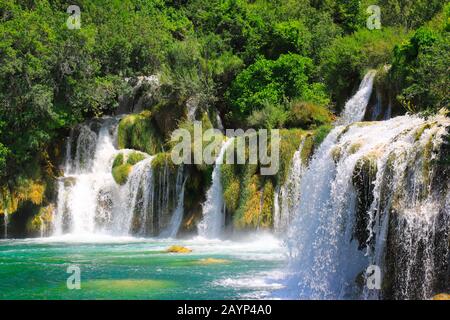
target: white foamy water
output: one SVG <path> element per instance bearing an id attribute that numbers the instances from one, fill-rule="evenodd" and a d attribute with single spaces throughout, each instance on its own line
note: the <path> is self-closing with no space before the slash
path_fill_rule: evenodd
<path id="1" fill-rule="evenodd" d="M 219 238 L 223 230 L 225 217 L 225 212 L 221 179 L 221 165 L 224 159 L 226 149 L 234 142 L 234 138 L 230 138 L 225 142 L 223 143 L 214 167 L 212 177 L 212 184 L 209 190 L 207 191 L 206 200 L 203 206 L 203 218 L 198 227 L 198 233 L 200 237 L 209 238 Z"/>
<path id="2" fill-rule="evenodd" d="M 442 195 L 430 193 L 433 174 L 430 164 L 438 151 L 450 120 L 442 115 L 425 120 L 417 116 L 402 116 L 385 121 L 371 123 L 357 123 L 347 127 L 339 126 L 330 133 L 317 151 L 301 181 L 301 198 L 309 200 L 300 202 L 295 219 L 289 232 L 290 270 L 295 274 L 288 282 L 288 289 L 284 294 L 292 298 L 322 299 L 353 298 L 361 295 L 355 279 L 370 263 L 385 267 L 386 239 L 394 236 L 399 256 L 404 253 L 403 257 L 388 263 L 401 268 L 394 290 L 405 291 L 397 297 L 429 297 L 433 278 L 431 270 L 435 270 L 432 251 L 436 252 L 431 233 L 436 232 L 436 219 L 442 211 L 442 201 L 437 201 Z M 372 180 L 363 191 L 369 190 L 372 197 L 368 207 L 358 211 L 358 191 L 355 178 L 364 164 L 376 168 Z M 419 270 L 414 253 L 419 245 L 427 242 L 427 250 L 421 255 L 425 270 Z M 397 231 L 393 231 L 388 235 L 388 225 L 393 209 L 396 213 Z M 424 295 L 408 293 L 408 285 L 421 287 Z M 413 284 L 408 279 L 408 272 L 412 272 L 422 280 Z M 439 227 L 449 228 L 448 223 Z M 426 129 L 418 136 L 422 127 Z"/>
<path id="3" fill-rule="evenodd" d="M 344 107 L 344 110 L 339 121 L 339 125 L 347 125 L 362 120 L 366 111 L 366 108 L 371 96 L 372 92 L 374 79 L 376 74 L 376 70 L 370 70 L 364 77 L 361 83 L 357 92 L 351 99 L 347 101 Z"/>

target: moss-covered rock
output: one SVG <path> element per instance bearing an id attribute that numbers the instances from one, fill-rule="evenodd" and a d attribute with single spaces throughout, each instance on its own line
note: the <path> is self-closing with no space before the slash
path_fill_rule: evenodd
<path id="1" fill-rule="evenodd" d="M 112 174 L 114 179 L 118 184 L 122 185 L 127 182 L 128 176 L 131 171 L 133 166 L 137 163 L 143 160 L 149 156 L 143 152 L 137 151 L 133 151 L 131 152 L 120 152 L 115 158 L 113 162 L 112 169 Z"/>
<path id="2" fill-rule="evenodd" d="M 192 249 L 178 245 L 174 245 L 165 250 L 167 251 L 165 252 L 172 253 L 188 253 L 192 252 Z"/>
<path id="3" fill-rule="evenodd" d="M 120 121 L 118 129 L 118 146 L 121 150 L 126 148 L 138 150 L 150 154 L 155 154 L 163 150 L 164 139 L 161 133 L 157 130 L 153 120 L 153 114 L 149 111 L 144 111 L 138 114 L 127 115 Z"/>
<path id="4" fill-rule="evenodd" d="M 323 125 L 317 128 L 314 132 L 314 146 L 317 147 L 321 144 L 333 127 L 331 126 L 333 125 Z"/>
<path id="5" fill-rule="evenodd" d="M 302 140 L 306 138 L 311 133 L 300 129 L 284 129 L 280 131 L 280 164 L 276 179 L 278 184 L 282 186 L 286 180 L 294 153 L 298 150 Z M 305 158 L 307 153 L 304 153 Z M 310 145 L 308 142 L 308 148 Z"/>
<path id="6" fill-rule="evenodd" d="M 440 294 L 436 294 L 438 295 L 433 296 L 433 300 L 450 300 L 450 294 L 442 293 Z"/>
<path id="7" fill-rule="evenodd" d="M 131 165 L 127 163 L 126 164 L 120 165 L 112 169 L 112 174 L 114 179 L 119 185 L 123 185 L 127 182 L 129 173 L 130 173 L 132 169 L 132 165 Z"/>
<path id="8" fill-rule="evenodd" d="M 194 264 L 203 265 L 220 264 L 228 264 L 232 262 L 229 260 L 224 259 L 210 258 L 204 258 L 206 259 L 201 259 L 195 262 L 197 263 Z"/>
<path id="9" fill-rule="evenodd" d="M 27 224 L 27 229 L 28 233 L 32 235 L 47 236 L 51 230 L 53 218 L 53 213 L 54 215 L 55 208 L 54 204 L 50 204 L 47 206 L 40 208 L 39 213 L 30 219 Z"/>
<path id="10" fill-rule="evenodd" d="M 45 182 L 41 181 L 37 181 L 29 179 L 18 179 L 16 183 L 13 187 L 4 186 L 0 188 L 0 214 L 4 214 L 5 210 L 9 214 L 16 212 L 20 204 L 25 201 L 29 201 L 36 205 L 41 205 L 44 200 L 47 186 Z"/>

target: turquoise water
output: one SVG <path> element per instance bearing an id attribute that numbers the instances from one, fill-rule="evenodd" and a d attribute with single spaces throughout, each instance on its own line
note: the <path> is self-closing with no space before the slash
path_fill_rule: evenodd
<path id="1" fill-rule="evenodd" d="M 259 236 L 239 241 L 172 240 L 100 237 L 81 240 L 68 237 L 0 241 L 0 299 L 241 299 L 245 298 L 254 299 L 268 297 L 272 291 L 281 286 L 277 278 L 281 271 L 285 260 L 281 243 L 270 236 Z M 81 273 L 81 289 L 69 290 L 66 283 L 69 276 L 66 269 L 72 265 L 79 266 Z M 165 249 L 176 244 L 192 249 L 192 253 L 166 253 Z"/>

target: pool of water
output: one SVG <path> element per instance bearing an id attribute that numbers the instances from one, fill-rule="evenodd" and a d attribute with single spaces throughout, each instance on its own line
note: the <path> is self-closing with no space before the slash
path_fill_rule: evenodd
<path id="1" fill-rule="evenodd" d="M 240 241 L 227 241 L 196 239 L 191 240 L 102 237 L 68 237 L 15 240 L 0 240 L 0 299 L 257 299 L 270 297 L 272 291 L 282 288 L 280 279 L 285 261 L 284 249 L 280 241 L 269 235 L 256 235 Z M 80 289 L 68 289 L 67 280 L 73 273 L 67 273 L 69 266 L 78 266 L 80 271 Z M 173 245 L 181 245 L 193 250 L 189 253 L 168 253 L 164 250 Z"/>

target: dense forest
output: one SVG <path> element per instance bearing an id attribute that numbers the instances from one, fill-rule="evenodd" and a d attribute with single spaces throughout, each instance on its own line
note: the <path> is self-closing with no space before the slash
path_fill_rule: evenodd
<path id="1" fill-rule="evenodd" d="M 17 194 L 15 202 L 27 199 L 38 204 L 42 198 L 42 185 L 30 183 L 58 175 L 57 165 L 62 151 L 58 146 L 71 127 L 88 119 L 116 113 L 121 97 L 131 93 L 132 87 L 128 79 L 140 76 L 159 75 L 158 104 L 147 107 L 156 115 L 168 115 L 178 122 L 168 127 L 183 126 L 183 117 L 173 116 L 179 106 L 194 102 L 201 110 L 219 114 L 226 128 L 285 128 L 320 129 L 324 133 L 368 69 L 378 69 L 376 82 L 392 97 L 397 115 L 407 112 L 429 115 L 449 105 L 449 59 L 450 5 L 440 0 L 361 0 L 278 0 L 274 1 L 214 0 L 209 1 L 197 0 L 55 1 L 2 0 L 0 5 L 0 183 L 5 207 L 16 207 L 6 203 L 12 190 L 28 189 Z M 66 23 L 71 13 L 67 13 L 68 5 L 79 5 L 81 12 L 80 29 L 69 29 Z M 373 13 L 368 7 L 375 4 L 380 7 L 381 28 L 367 28 L 367 21 Z"/>

